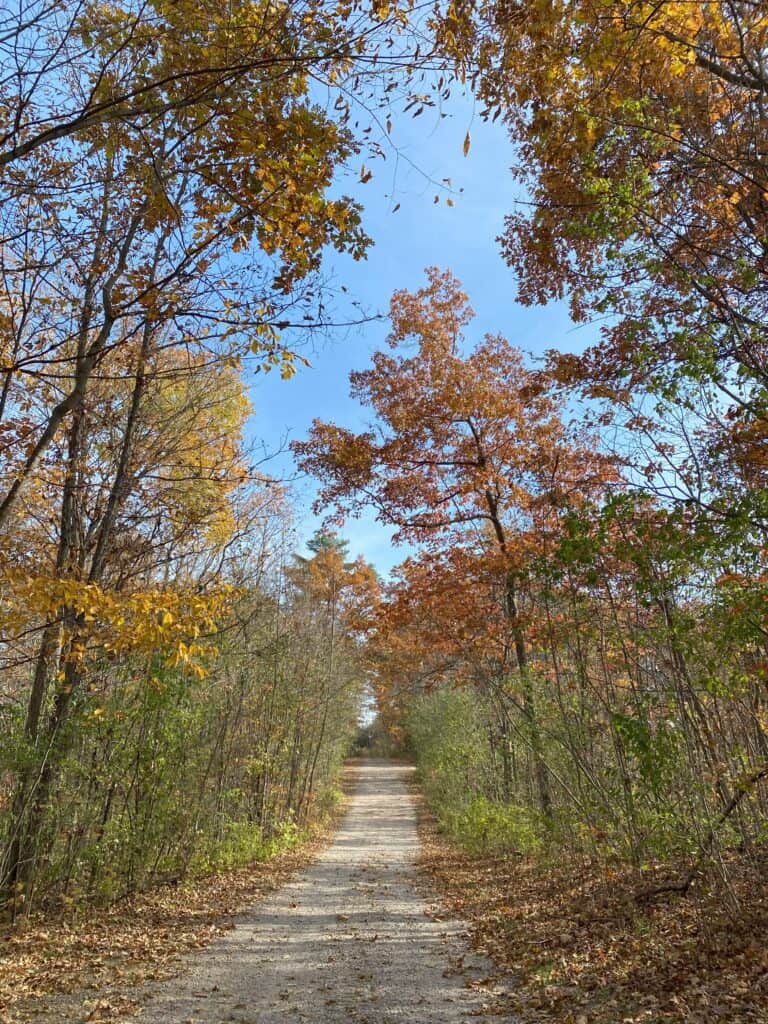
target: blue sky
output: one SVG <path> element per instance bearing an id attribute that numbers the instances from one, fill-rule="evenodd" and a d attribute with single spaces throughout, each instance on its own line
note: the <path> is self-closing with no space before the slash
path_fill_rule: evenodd
<path id="1" fill-rule="evenodd" d="M 486 332 L 501 333 L 534 358 L 550 348 L 581 350 L 595 335 L 594 328 L 573 325 L 563 302 L 529 309 L 515 304 L 515 276 L 501 259 L 497 237 L 503 229 L 504 217 L 522 195 L 509 170 L 513 157 L 512 145 L 503 127 L 482 122 L 472 99 L 464 96 L 454 101 L 445 118 L 430 110 L 415 119 L 404 118 L 393 126 L 393 150 L 385 162 L 366 162 L 375 174 L 365 186 L 351 178 L 340 182 L 342 189 L 365 204 L 364 225 L 375 242 L 363 263 L 331 253 L 324 272 L 369 314 L 386 311 L 392 292 L 399 288 L 418 289 L 424 282 L 424 269 L 428 264 L 451 269 L 462 282 L 477 316 L 469 330 L 470 339 Z M 382 322 L 342 331 L 306 354 L 312 363 L 287 382 L 272 374 L 255 379 L 251 392 L 255 413 L 251 426 L 251 439 L 262 441 L 268 450 L 277 450 L 288 440 L 303 438 L 315 416 L 355 429 L 364 425 L 367 417 L 348 396 L 348 372 L 366 367 L 373 352 L 382 347 L 388 326 Z M 341 532 L 350 542 L 350 554 L 364 556 L 384 574 L 406 554 L 390 545 L 390 533 L 370 517 L 349 521 Z M 312 480 L 294 480 L 297 525 L 300 535 L 308 539 L 320 521 L 308 511 L 315 491 Z M 281 453 L 262 468 L 274 475 L 290 477 L 297 473 L 288 452 Z M 438 184 L 450 177 L 453 192 L 440 191 Z M 472 140 L 468 156 L 462 154 L 467 130 Z"/>

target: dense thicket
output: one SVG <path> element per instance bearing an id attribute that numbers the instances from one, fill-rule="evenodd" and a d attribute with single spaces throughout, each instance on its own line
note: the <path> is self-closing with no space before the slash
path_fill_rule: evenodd
<path id="1" fill-rule="evenodd" d="M 723 498 L 734 477 L 706 476 L 711 501 L 672 501 L 663 465 L 639 462 L 644 448 L 613 429 L 607 437 L 566 421 L 556 376 L 527 368 L 521 354 L 499 336 L 472 344 L 465 334 L 472 315 L 453 277 L 431 271 L 428 285 L 416 293 L 397 292 L 391 304 L 393 354 L 376 354 L 371 370 L 353 375 L 353 394 L 376 413 L 375 426 L 361 434 L 316 421 L 310 440 L 295 449 L 323 483 L 320 501 L 333 502 L 343 515 L 370 506 L 416 548 L 386 588 L 370 649 L 383 715 L 411 739 L 443 821 L 469 846 L 522 849 L 559 845 L 643 866 L 672 858 L 682 866 L 673 883 L 685 891 L 704 863 L 726 865 L 726 855 L 760 860 L 764 849 L 768 764 L 764 535 L 749 516 L 723 516 Z M 668 448 L 669 472 L 685 479 L 676 448 Z M 693 410 L 684 410 L 684 439 L 697 436 Z M 757 492 L 756 481 L 745 481 L 743 509 Z"/>
<path id="2" fill-rule="evenodd" d="M 87 692 L 80 696 L 46 755 L 57 760 L 44 805 L 35 805 L 33 788 L 26 807 L 19 807 L 15 779 L 27 770 L 39 771 L 39 751 L 28 741 L 23 712 L 29 671 L 26 664 L 6 668 L 2 761 L 3 798 L 1 819 L 5 871 L 13 863 L 25 823 L 34 815 L 34 828 L 23 846 L 26 862 L 24 884 L 8 895 L 26 912 L 49 901 L 114 898 L 147 885 L 256 860 L 299 838 L 306 826 L 329 811 L 335 799 L 337 774 L 356 727 L 363 675 L 350 621 L 351 593 L 372 580 L 364 565 L 345 565 L 339 544 L 305 562 L 291 556 L 284 512 L 263 507 L 261 526 L 238 551 L 237 566 L 224 576 L 237 588 L 217 622 L 216 649 L 191 666 L 157 651 L 92 654 L 88 665 Z"/>
<path id="3" fill-rule="evenodd" d="M 672 884 L 685 892 L 704 864 L 757 863 L 764 852 L 768 767 L 767 669 L 766 310 L 766 17 L 763 3 L 499 2 L 455 4 L 442 24 L 442 38 L 487 105 L 485 114 L 507 125 L 515 146 L 514 173 L 525 188 L 524 201 L 509 215 L 501 242 L 525 304 L 568 296 L 576 320 L 600 319 L 600 341 L 581 354 L 552 352 L 546 369 L 534 371 L 502 338 L 468 341 L 466 300 L 449 277 L 432 274 L 427 289 L 394 295 L 392 355 L 378 355 L 370 372 L 353 376 L 353 393 L 376 414 L 370 430 L 360 435 L 320 423 L 300 455 L 324 484 L 323 496 L 343 513 L 369 506 L 417 547 L 386 594 L 375 646 L 384 714 L 393 725 L 410 732 L 444 821 L 468 842 L 518 846 L 557 843 L 641 865 L 674 856 L 682 865 Z"/>
<path id="4" fill-rule="evenodd" d="M 273 558 L 268 525 L 278 513 L 278 495 L 243 448 L 243 428 L 249 414 L 243 372 L 274 369 L 289 377 L 298 358 L 280 332 L 327 324 L 316 273 L 329 247 L 359 259 L 370 242 L 361 226 L 359 205 L 336 186 L 344 169 L 365 176 L 357 161 L 380 151 L 387 132 L 354 132 L 351 111 L 388 113 L 391 102 L 410 94 L 431 47 L 410 8 L 239 0 L 233 3 L 34 1 L 0 11 L 0 634 L 2 735 L 0 901 L 18 910 L 33 907 L 36 895 L 125 888 L 274 830 L 282 822 L 302 818 L 328 778 L 354 689 L 344 662 L 345 625 L 298 580 L 261 567 L 254 579 L 244 566 Z"/>
<path id="5" fill-rule="evenodd" d="M 672 857 L 681 863 L 674 885 L 686 891 L 703 865 L 758 861 L 765 841 L 768 729 L 766 408 L 766 18 L 760 2 L 491 2 L 430 6 L 317 2 L 33 3 L 0 13 L 0 711 L 3 729 L 0 882 L 3 902 L 18 912 L 44 897 L 118 892 L 201 865 L 244 858 L 306 818 L 331 779 L 360 682 L 358 641 L 364 633 L 383 716 L 413 740 L 444 821 L 471 844 L 532 848 L 557 843 L 641 865 Z M 427 287 L 393 297 L 391 349 L 352 377 L 354 395 L 375 414 L 367 432 L 319 423 L 297 454 L 322 482 L 321 504 L 344 514 L 371 507 L 414 548 L 379 602 L 370 571 L 344 562 L 343 546 L 321 536 L 305 563 L 288 555 L 280 491 L 255 468 L 244 446 L 244 366 L 291 374 L 297 358 L 283 333 L 297 324 L 322 325 L 327 319 L 315 275 L 329 246 L 358 259 L 368 247 L 358 204 L 336 188 L 339 172 L 383 147 L 393 102 L 418 113 L 447 87 L 418 78 L 443 52 L 510 129 L 529 202 L 509 217 L 502 243 L 525 303 L 569 295 L 575 318 L 603 317 L 601 341 L 580 356 L 553 352 L 545 369 L 533 368 L 505 337 L 467 338 L 472 312 L 451 274 L 430 271 Z M 353 111 L 374 110 L 361 130 Z"/>

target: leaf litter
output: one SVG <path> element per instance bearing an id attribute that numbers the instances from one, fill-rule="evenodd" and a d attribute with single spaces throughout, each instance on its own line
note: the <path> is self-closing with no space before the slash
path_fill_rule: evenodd
<path id="1" fill-rule="evenodd" d="M 138 985 L 175 975 L 181 954 L 208 946 L 217 936 L 234 927 L 234 917 L 246 906 L 286 884 L 299 870 L 310 864 L 331 834 L 332 824 L 314 830 L 307 841 L 264 862 L 142 892 L 102 908 L 81 908 L 56 917 L 42 915 L 0 928 L 0 1024 L 45 1024 L 76 1019 L 91 1022 L 117 1020 L 133 1015 L 142 1005 L 131 992 Z"/>
<path id="2" fill-rule="evenodd" d="M 637 903 L 638 873 L 604 866 L 573 856 L 548 865 L 516 855 L 478 858 L 461 853 L 438 832 L 433 818 L 420 800 L 420 827 L 423 849 L 420 866 L 425 885 L 437 890 L 448 908 L 468 922 L 474 947 L 506 970 L 505 1012 L 526 1024 L 762 1024 L 768 1021 L 768 905 L 765 876 L 736 858 L 728 865 L 730 900 L 724 900 L 722 887 L 701 885 L 700 890 L 687 896 L 667 895 L 651 903 Z"/>

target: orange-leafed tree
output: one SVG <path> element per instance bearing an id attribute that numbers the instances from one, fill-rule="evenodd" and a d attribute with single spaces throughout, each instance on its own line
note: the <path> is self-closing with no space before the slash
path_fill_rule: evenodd
<path id="1" fill-rule="evenodd" d="M 373 506 L 380 521 L 397 529 L 397 539 L 422 544 L 433 554 L 458 546 L 476 550 L 483 566 L 480 575 L 492 576 L 504 626 L 504 642 L 517 672 L 534 754 L 541 809 L 547 816 L 551 805 L 546 767 L 542 757 L 521 605 L 533 534 L 540 540 L 556 527 L 559 515 L 606 481 L 607 465 L 585 437 L 572 437 L 544 380 L 525 366 L 522 354 L 501 336 L 488 336 L 472 348 L 463 334 L 473 315 L 457 280 L 448 272 L 429 269 L 427 286 L 414 293 L 399 291 L 393 297 L 390 310 L 392 328 L 388 341 L 395 354 L 377 352 L 370 369 L 351 374 L 352 394 L 375 413 L 375 423 L 361 434 L 315 420 L 309 439 L 293 446 L 303 468 L 321 479 L 318 508 L 332 505 L 341 516 Z"/>
<path id="2" fill-rule="evenodd" d="M 285 572 L 293 590 L 292 608 L 297 647 L 296 660 L 299 666 L 300 693 L 304 695 L 304 706 L 293 723 L 297 740 L 303 728 L 303 715 L 317 715 L 318 723 L 316 742 L 310 745 L 305 774 L 305 787 L 300 804 L 301 810 L 312 793 L 323 743 L 332 720 L 347 704 L 343 694 L 359 695 L 363 687 L 362 650 L 361 639 L 370 630 L 378 600 L 379 583 L 374 569 L 360 557 L 348 561 L 347 553 L 348 543 L 332 531 L 319 530 L 308 543 L 310 557 L 296 556 Z"/>
<path id="3" fill-rule="evenodd" d="M 763 3 L 706 2 L 569 0 L 562 4 L 491 3 L 461 6 L 446 38 L 461 62 L 472 47 L 479 90 L 492 113 L 504 119 L 517 146 L 516 175 L 525 182 L 533 200 L 509 216 L 503 240 L 504 255 L 519 273 L 522 301 L 537 302 L 568 294 L 578 317 L 611 310 L 620 315 L 606 327 L 604 343 L 585 365 L 622 385 L 658 373 L 668 381 L 677 371 L 700 377 L 740 365 L 764 384 L 767 370 L 764 332 L 768 295 L 765 242 L 767 172 L 763 155 L 768 132 L 766 51 L 768 24 Z"/>

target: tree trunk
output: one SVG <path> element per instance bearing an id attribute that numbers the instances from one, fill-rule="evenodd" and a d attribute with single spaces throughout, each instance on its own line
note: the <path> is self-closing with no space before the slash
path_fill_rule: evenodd
<path id="1" fill-rule="evenodd" d="M 507 618 L 510 624 L 521 685 L 523 708 L 529 731 L 533 761 L 534 776 L 541 813 L 548 824 L 552 821 L 552 805 L 549 775 L 544 755 L 542 736 L 535 703 L 535 696 L 529 669 L 525 640 L 519 624 L 515 578 L 513 573 L 507 573 L 505 600 Z"/>

